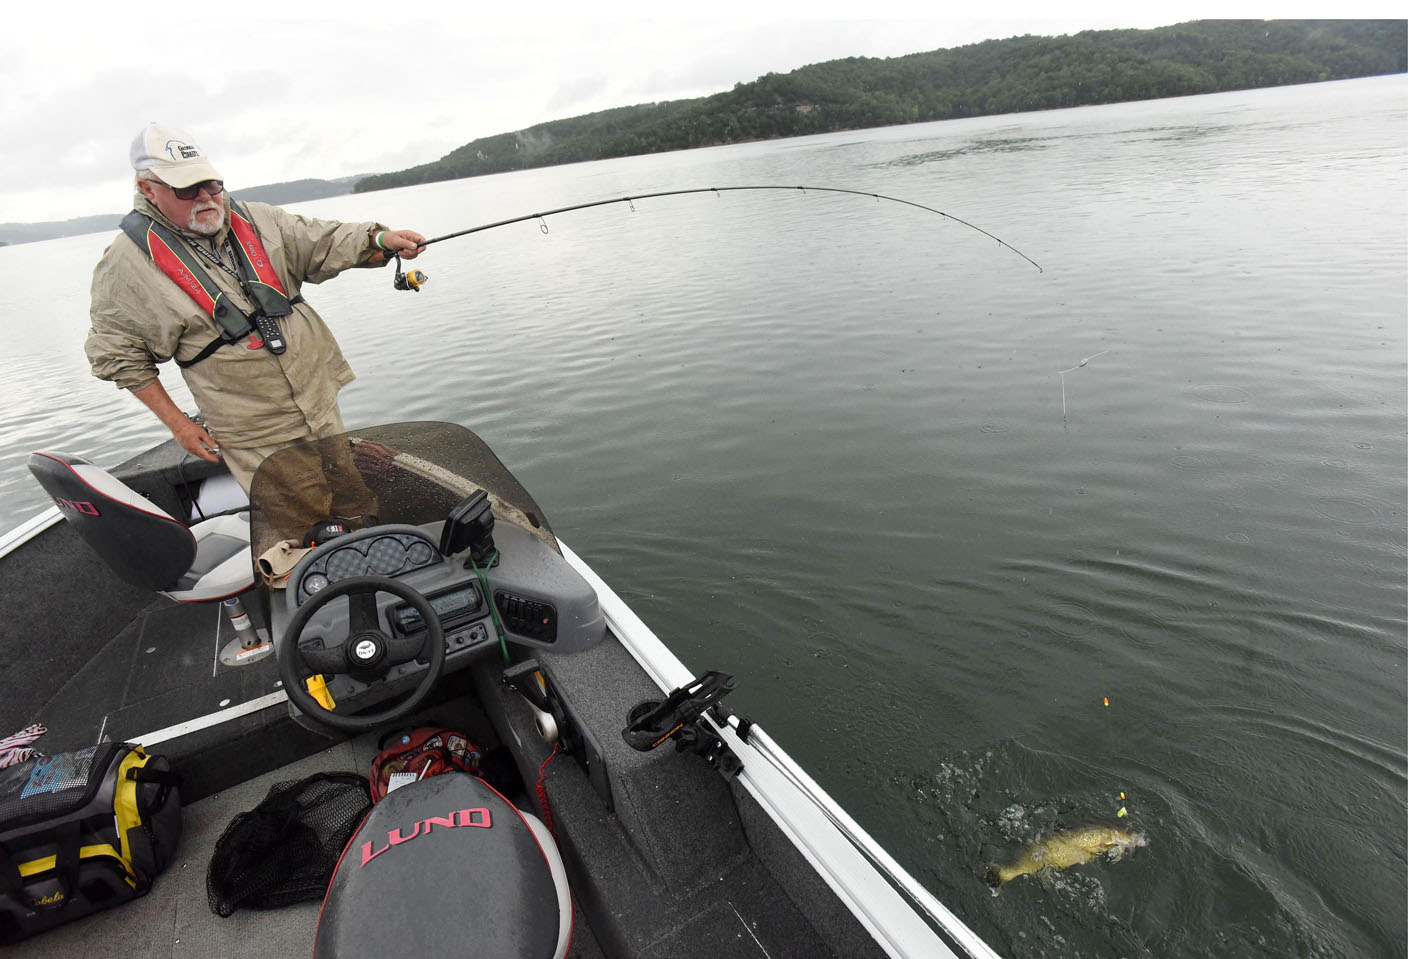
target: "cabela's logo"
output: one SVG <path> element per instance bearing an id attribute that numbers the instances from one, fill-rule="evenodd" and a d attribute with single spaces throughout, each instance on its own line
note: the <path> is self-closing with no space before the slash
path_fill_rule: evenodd
<path id="1" fill-rule="evenodd" d="M 65 895 L 61 890 L 57 890 L 52 893 L 34 900 L 36 906 L 54 905 L 65 901 Z"/>
<path id="2" fill-rule="evenodd" d="M 168 140 L 165 146 L 166 151 L 175 160 L 186 160 L 199 157 L 199 151 L 196 147 L 179 140 Z"/>

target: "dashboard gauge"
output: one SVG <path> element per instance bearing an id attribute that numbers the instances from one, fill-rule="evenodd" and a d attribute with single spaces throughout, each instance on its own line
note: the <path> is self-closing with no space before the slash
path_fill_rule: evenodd
<path id="1" fill-rule="evenodd" d="M 389 575 L 398 571 L 404 566 L 407 554 L 405 546 L 393 538 L 387 537 L 373 541 L 367 553 L 366 562 L 372 573 L 383 575 Z"/>
<path id="2" fill-rule="evenodd" d="M 318 592 L 330 584 L 327 576 L 321 573 L 313 573 L 304 578 L 302 586 L 305 592 L 311 595 Z"/>

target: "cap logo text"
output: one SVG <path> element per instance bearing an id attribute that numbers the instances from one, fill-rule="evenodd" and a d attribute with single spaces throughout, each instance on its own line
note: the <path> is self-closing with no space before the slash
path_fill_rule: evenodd
<path id="1" fill-rule="evenodd" d="M 186 160 L 196 158 L 200 156 L 199 150 L 195 147 L 178 140 L 169 140 L 166 144 L 165 149 L 173 160 Z"/>

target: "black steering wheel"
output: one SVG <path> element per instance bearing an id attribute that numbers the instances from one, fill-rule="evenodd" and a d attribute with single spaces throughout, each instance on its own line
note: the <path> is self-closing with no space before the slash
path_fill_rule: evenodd
<path id="1" fill-rule="evenodd" d="M 351 732 L 365 732 L 406 716 L 424 701 L 443 672 L 445 663 L 444 634 L 439 618 L 426 598 L 411 586 L 384 576 L 368 575 L 346 578 L 314 594 L 295 611 L 278 648 L 278 663 L 284 688 L 291 702 L 312 719 L 331 727 Z M 361 715 L 343 715 L 325 707 L 307 691 L 304 681 L 309 674 L 347 674 L 364 681 L 383 678 L 393 666 L 412 661 L 423 654 L 429 658 L 429 667 L 418 685 L 406 698 L 386 709 Z M 313 614 L 341 596 L 349 596 L 349 634 L 339 643 L 320 649 L 304 649 L 299 646 L 301 635 Z M 407 602 L 419 613 L 426 627 L 425 634 L 413 637 L 389 635 L 381 629 L 375 596 L 385 591 Z"/>

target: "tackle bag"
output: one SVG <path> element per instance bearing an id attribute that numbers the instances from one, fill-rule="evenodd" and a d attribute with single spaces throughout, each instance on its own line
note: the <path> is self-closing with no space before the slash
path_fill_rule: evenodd
<path id="1" fill-rule="evenodd" d="M 35 758 L 0 770 L 0 944 L 9 944 L 94 912 L 146 895 L 155 876 L 170 863 L 178 846 L 181 829 L 180 780 L 163 757 L 153 756 L 133 744 L 104 742 L 80 751 Z"/>
<path id="2" fill-rule="evenodd" d="M 394 732 L 381 739 L 381 751 L 372 762 L 369 780 L 373 802 L 379 802 L 389 791 L 406 782 L 432 777 L 446 772 L 457 771 L 478 774 L 482 755 L 478 747 L 461 732 L 434 726 L 428 726 Z"/>

